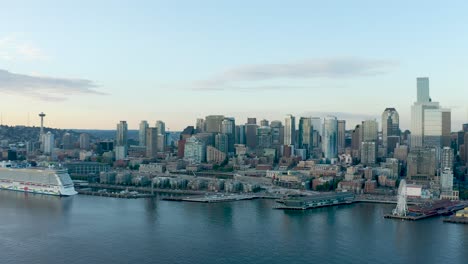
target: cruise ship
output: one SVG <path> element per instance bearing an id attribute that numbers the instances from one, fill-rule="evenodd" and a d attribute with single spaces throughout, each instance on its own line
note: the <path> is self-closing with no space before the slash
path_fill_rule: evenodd
<path id="1" fill-rule="evenodd" d="M 74 188 L 74 185 L 66 169 L 40 168 L 16 168 L 0 167 L 0 189 L 18 191 L 32 193 L 60 196 L 69 196 L 77 194 Z"/>

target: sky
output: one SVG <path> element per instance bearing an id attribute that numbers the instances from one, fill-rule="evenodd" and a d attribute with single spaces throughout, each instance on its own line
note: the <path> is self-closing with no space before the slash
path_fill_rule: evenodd
<path id="1" fill-rule="evenodd" d="M 283 121 L 286 114 L 301 116 L 317 116 L 334 115 L 347 121 L 348 130 L 361 120 L 379 118 L 386 107 L 395 107 L 400 114 L 401 128 L 409 128 L 411 104 L 416 100 L 416 77 L 429 77 L 431 98 L 452 110 L 452 130 L 457 132 L 468 119 L 468 2 L 464 1 L 367 1 L 274 1 L 250 0 L 224 1 L 220 0 L 188 1 L 177 0 L 165 1 L 62 1 L 0 1 L 0 108 L 2 125 L 40 125 L 38 113 L 46 112 L 45 125 L 58 128 L 114 129 L 120 120 L 127 120 L 130 129 L 136 129 L 141 120 L 148 120 L 153 127 L 156 120 L 163 120 L 169 130 L 178 131 L 189 125 L 195 125 L 196 119 L 213 113 L 235 117 L 238 124 L 246 122 L 247 117 Z"/>

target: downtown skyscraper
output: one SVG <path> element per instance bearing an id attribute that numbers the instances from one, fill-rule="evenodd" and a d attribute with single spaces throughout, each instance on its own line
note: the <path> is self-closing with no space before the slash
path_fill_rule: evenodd
<path id="1" fill-rule="evenodd" d="M 284 145 L 295 145 L 295 117 L 289 114 L 290 115 L 287 115 L 285 119 L 284 132 Z"/>
<path id="2" fill-rule="evenodd" d="M 336 117 L 332 116 L 328 116 L 324 118 L 323 131 L 322 139 L 324 158 L 328 160 L 336 159 L 338 154 L 338 122 Z"/>
<path id="3" fill-rule="evenodd" d="M 451 121 L 451 114 L 450 109 L 441 108 L 438 102 L 433 102 L 429 94 L 429 78 L 425 77 L 417 78 L 417 100 L 413 105 L 411 109 L 411 137 L 410 144 L 411 148 L 422 147 L 436 147 L 440 148 L 448 145 L 450 141 Z"/>
<path id="4" fill-rule="evenodd" d="M 393 151 L 397 144 L 400 143 L 400 136 L 399 119 L 399 115 L 395 108 L 386 108 L 382 114 L 382 143 L 385 150 L 387 154 Z"/>

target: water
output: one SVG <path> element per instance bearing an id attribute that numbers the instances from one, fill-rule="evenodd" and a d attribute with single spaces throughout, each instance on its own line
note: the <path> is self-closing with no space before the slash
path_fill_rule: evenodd
<path id="1" fill-rule="evenodd" d="M 0 191 L 0 263 L 62 263 L 73 264 L 108 263 L 269 263 L 468 263 L 468 225 L 443 223 L 441 217 L 414 222 L 384 219 L 383 215 L 392 209 L 393 205 L 367 204 L 357 204 L 298 212 L 289 212 L 271 209 L 274 204 L 272 200 L 261 200 L 214 204 L 172 202 L 149 199 L 130 200 L 77 195 L 66 198 Z"/>

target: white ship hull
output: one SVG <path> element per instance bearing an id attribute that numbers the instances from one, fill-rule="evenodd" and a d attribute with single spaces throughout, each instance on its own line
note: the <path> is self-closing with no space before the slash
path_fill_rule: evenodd
<path id="1" fill-rule="evenodd" d="M 69 196 L 77 194 L 73 186 L 69 187 L 66 187 L 54 185 L 37 184 L 31 183 L 26 183 L 11 181 L 0 180 L 0 189 L 15 191 L 31 193 L 51 195 L 60 196 Z"/>

